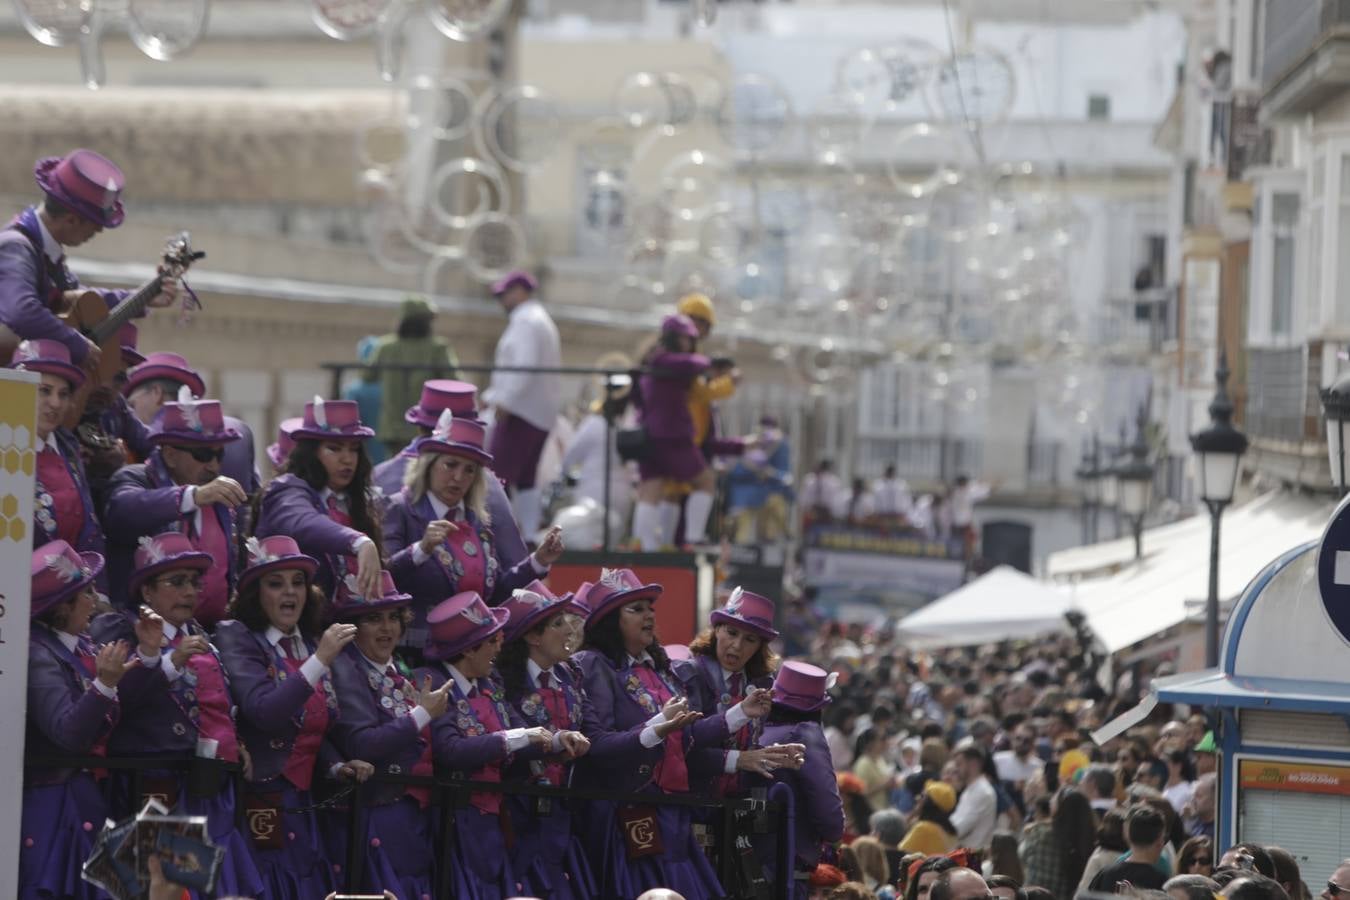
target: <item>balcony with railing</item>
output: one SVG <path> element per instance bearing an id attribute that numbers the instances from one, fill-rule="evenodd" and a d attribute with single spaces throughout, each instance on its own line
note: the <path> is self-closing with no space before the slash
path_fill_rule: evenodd
<path id="1" fill-rule="evenodd" d="M 1330 481 L 1319 397 L 1322 345 L 1316 341 L 1305 345 L 1283 348 L 1248 348 L 1246 355 L 1248 396 L 1242 426 L 1252 441 L 1246 464 L 1271 479 L 1316 490 L 1324 490 Z"/>
<path id="2" fill-rule="evenodd" d="M 1263 112 L 1266 117 L 1292 116 L 1308 112 L 1350 87 L 1350 0 L 1267 0 L 1264 6 L 1262 57 Z"/>

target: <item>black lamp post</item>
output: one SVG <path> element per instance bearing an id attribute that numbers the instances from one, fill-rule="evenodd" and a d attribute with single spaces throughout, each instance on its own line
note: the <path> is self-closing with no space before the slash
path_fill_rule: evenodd
<path id="1" fill-rule="evenodd" d="M 1219 607 L 1218 580 L 1220 528 L 1222 511 L 1233 501 L 1240 460 L 1248 445 L 1248 437 L 1232 425 L 1233 405 L 1225 389 L 1229 374 L 1225 353 L 1221 352 L 1216 377 L 1217 389 L 1209 408 L 1211 419 L 1209 427 L 1191 436 L 1192 447 L 1198 458 L 1199 492 L 1211 515 L 1211 540 L 1209 570 L 1209 589 L 1206 607 L 1205 631 L 1207 668 L 1217 667 L 1219 652 Z"/>
<path id="2" fill-rule="evenodd" d="M 1148 420 L 1147 405 L 1141 405 L 1138 417 L 1135 441 L 1129 449 L 1130 459 L 1116 468 L 1114 473 L 1118 484 L 1118 498 L 1120 513 L 1130 522 L 1135 540 L 1136 560 L 1142 559 L 1142 540 L 1143 522 L 1150 503 L 1154 469 L 1148 461 L 1149 448 L 1145 436 Z"/>
<path id="3" fill-rule="evenodd" d="M 1350 436 L 1350 371 L 1341 374 L 1331 386 L 1322 390 L 1320 395 L 1324 414 L 1332 482 L 1342 496 L 1347 493 L 1347 473 L 1346 446 Z"/>
<path id="4" fill-rule="evenodd" d="M 1075 474 L 1082 484 L 1083 500 L 1083 544 L 1089 544 L 1097 542 L 1097 509 L 1099 504 L 1102 474 L 1100 462 L 1100 449 L 1098 437 L 1094 434 L 1090 452 L 1085 449 L 1082 464 Z"/>

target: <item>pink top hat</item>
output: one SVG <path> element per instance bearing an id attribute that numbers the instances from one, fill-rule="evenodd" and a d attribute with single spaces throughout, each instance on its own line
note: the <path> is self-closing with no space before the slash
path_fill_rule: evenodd
<path id="1" fill-rule="evenodd" d="M 661 333 L 674 333 L 697 339 L 699 335 L 697 327 L 691 318 L 682 314 L 671 314 L 663 318 L 661 325 Z"/>
<path id="2" fill-rule="evenodd" d="M 427 620 L 429 635 L 423 653 L 428 659 L 449 660 L 489 638 L 504 627 L 511 618 L 510 610 L 503 608 L 489 609 L 477 592 L 469 591 L 457 594 L 441 602 L 428 613 Z"/>
<path id="3" fill-rule="evenodd" d="M 402 593 L 398 590 L 390 573 L 386 570 L 381 570 L 381 581 L 380 596 L 373 598 L 362 597 L 354 574 L 349 574 L 338 584 L 334 599 L 333 613 L 335 618 L 351 621 L 368 613 L 409 605 L 412 599 L 411 595 Z M 351 563 L 348 568 L 355 572 L 355 564 Z"/>
<path id="4" fill-rule="evenodd" d="M 583 602 L 591 610 L 587 619 L 588 625 L 597 622 L 626 602 L 642 599 L 657 600 L 664 588 L 657 584 L 644 584 L 631 569 L 620 569 L 602 569 L 600 577 L 586 592 Z"/>
<path id="5" fill-rule="evenodd" d="M 773 702 L 803 712 L 813 712 L 832 702 L 827 690 L 834 686 L 836 675 L 805 662 L 789 661 L 783 663 L 778 672 L 773 685 Z"/>
<path id="6" fill-rule="evenodd" d="M 736 625 L 746 628 L 766 640 L 774 640 L 779 636 L 779 632 L 773 628 L 775 609 L 773 602 L 762 596 L 737 587 L 731 594 L 725 607 L 713 611 L 710 615 L 710 620 L 713 625 L 724 623 Z"/>
<path id="7" fill-rule="evenodd" d="M 247 565 L 239 577 L 238 588 L 241 593 L 244 587 L 269 572 L 280 570 L 298 569 L 304 572 L 308 579 L 312 579 L 318 568 L 318 563 L 314 558 L 302 553 L 294 539 L 283 534 L 259 539 L 252 536 L 246 540 Z"/>
<path id="8" fill-rule="evenodd" d="M 559 598 L 542 582 L 535 580 L 524 588 L 515 590 L 510 598 L 500 607 L 510 612 L 510 623 L 504 635 L 506 641 L 510 642 L 523 635 L 536 625 L 550 618 L 556 613 L 570 612 L 585 616 L 584 611 L 574 603 L 570 594 Z"/>
<path id="9" fill-rule="evenodd" d="M 466 457 L 485 466 L 490 466 L 494 457 L 484 449 L 486 434 L 485 426 L 477 420 L 455 417 L 450 410 L 444 410 L 430 436 L 419 439 L 414 446 L 417 453 L 440 453 Z"/>
<path id="10" fill-rule="evenodd" d="M 294 446 L 293 432 L 303 424 L 303 418 L 295 417 L 283 420 L 278 427 L 278 441 L 266 447 L 266 452 L 274 467 L 280 469 L 288 458 Z"/>
<path id="11" fill-rule="evenodd" d="M 668 658 L 673 662 L 687 661 L 692 659 L 692 653 L 687 645 L 681 644 L 661 645 Z"/>
<path id="12" fill-rule="evenodd" d="M 37 339 L 22 341 L 15 350 L 10 364 L 12 368 L 50 374 L 67 379 L 74 389 L 80 387 L 85 381 L 84 371 L 72 363 L 69 349 L 59 341 Z"/>
<path id="13" fill-rule="evenodd" d="M 147 355 L 145 361 L 129 370 L 126 383 L 123 388 L 124 395 L 128 395 L 141 384 L 147 381 L 161 379 L 168 379 L 188 386 L 194 396 L 199 397 L 205 395 L 205 384 L 200 374 L 190 367 L 186 359 L 179 354 L 168 352 L 155 352 Z"/>
<path id="14" fill-rule="evenodd" d="M 196 400 L 194 401 L 165 403 L 155 425 L 150 440 L 154 446 L 185 444 L 215 444 L 232 442 L 242 437 L 238 431 L 226 426 L 220 402 L 213 400 Z"/>
<path id="15" fill-rule="evenodd" d="M 93 552 L 78 553 L 64 540 L 54 540 L 33 551 L 31 559 L 31 594 L 30 617 L 35 618 L 74 595 L 92 583 L 104 566 L 103 556 Z"/>
<path id="16" fill-rule="evenodd" d="M 300 425 L 292 431 L 292 439 L 297 440 L 307 439 L 320 441 L 345 440 L 361 440 L 375 436 L 375 432 L 361 423 L 357 401 L 348 400 L 325 400 L 317 395 L 313 401 L 305 405 L 303 420 Z"/>
<path id="17" fill-rule="evenodd" d="M 476 418 L 476 387 L 470 383 L 453 380 L 437 379 L 424 382 L 419 403 L 409 408 L 405 414 L 405 422 L 427 428 L 435 428 L 442 412 L 448 410 L 459 418 Z"/>
<path id="18" fill-rule="evenodd" d="M 64 157 L 51 157 L 38 160 L 34 172 L 36 183 L 46 194 L 85 218 L 105 228 L 116 228 L 123 222 L 125 214 L 120 197 L 126 183 L 122 171 L 110 160 L 91 150 L 76 149 Z"/>
<path id="19" fill-rule="evenodd" d="M 134 323 L 126 323 L 119 331 L 119 342 L 124 366 L 132 367 L 145 362 L 146 357 L 137 351 L 138 337 L 138 329 Z"/>
<path id="20" fill-rule="evenodd" d="M 520 285 L 532 293 L 537 290 L 537 280 L 529 273 L 522 270 L 517 270 L 511 272 L 493 284 L 491 289 L 494 296 L 500 296 L 513 286 Z"/>
<path id="21" fill-rule="evenodd" d="M 571 596 L 571 603 L 583 617 L 589 617 L 591 612 L 591 608 L 588 602 L 588 596 L 590 591 L 594 586 L 592 582 L 583 582 Z"/>
<path id="22" fill-rule="evenodd" d="M 129 578 L 128 593 L 139 604 L 140 588 L 149 579 L 163 572 L 179 569 L 207 570 L 214 564 L 210 554 L 197 550 L 186 535 L 175 532 L 167 532 L 156 536 L 140 538 L 134 557 L 134 569 Z"/>

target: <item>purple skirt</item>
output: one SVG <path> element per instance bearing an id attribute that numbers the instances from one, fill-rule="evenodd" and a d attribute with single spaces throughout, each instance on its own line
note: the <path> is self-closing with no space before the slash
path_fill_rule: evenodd
<path id="1" fill-rule="evenodd" d="M 694 445 L 691 438 L 649 438 L 646 452 L 638 461 L 641 481 L 660 480 L 671 480 L 683 482 L 694 481 L 707 467 L 707 463 L 699 449 Z"/>
<path id="2" fill-rule="evenodd" d="M 364 874 L 360 884 L 349 886 L 352 890 L 369 893 L 391 891 L 400 900 L 431 900 L 434 894 L 433 843 L 427 814 L 412 797 L 404 796 L 394 803 L 369 808 L 365 816 L 364 851 Z M 346 885 L 344 871 L 347 849 L 347 812 L 341 809 L 324 818 L 324 831 L 336 883 L 340 890 Z"/>
<path id="3" fill-rule="evenodd" d="M 547 900 L 582 900 L 600 895 L 599 887 L 588 863 L 585 852 L 574 830 L 574 821 L 579 828 L 580 818 L 574 818 L 567 804 L 555 800 L 549 815 L 541 817 L 534 814 L 534 797 L 510 797 L 509 801 L 515 842 L 511 852 L 513 868 L 529 894 Z"/>
<path id="4" fill-rule="evenodd" d="M 484 813 L 471 805 L 455 811 L 454 818 L 455 837 L 452 862 L 454 889 L 453 896 L 459 900 L 502 900 L 520 895 L 523 887 L 515 878 L 498 817 Z"/>
<path id="5" fill-rule="evenodd" d="M 81 879 L 81 870 L 106 819 L 106 808 L 100 787 L 90 774 L 80 771 L 64 783 L 26 788 L 23 793 L 22 814 L 22 839 L 19 864 L 19 899 L 24 900 L 50 900 L 54 898 L 77 898 L 81 900 L 94 900 L 108 896 Z"/>
<path id="6" fill-rule="evenodd" d="M 295 813 L 283 811 L 280 826 L 285 847 L 281 849 L 254 849 L 265 887 L 267 900 L 304 900 L 325 896 L 333 890 L 331 867 L 314 811 Z M 282 805 L 287 809 L 306 807 L 314 803 L 310 792 L 298 790 L 287 782 L 282 793 Z"/>
<path id="7" fill-rule="evenodd" d="M 586 842 L 589 858 L 600 866 L 597 876 L 601 883 L 601 895 L 608 897 L 636 897 L 649 889 L 662 887 L 676 891 L 689 900 L 710 900 L 723 897 L 725 893 L 712 866 L 694 837 L 690 809 L 686 807 L 657 807 L 657 818 L 664 850 L 661 855 L 629 860 L 614 804 L 592 801 L 587 817 Z"/>
<path id="8" fill-rule="evenodd" d="M 526 489 L 534 487 L 538 466 L 549 432 L 537 428 L 519 416 L 507 414 L 497 419 L 493 429 L 490 450 L 493 457 L 492 471 L 507 487 Z"/>

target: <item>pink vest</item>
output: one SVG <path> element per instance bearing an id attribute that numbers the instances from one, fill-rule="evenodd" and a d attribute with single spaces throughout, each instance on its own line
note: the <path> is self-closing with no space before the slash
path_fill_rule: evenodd
<path id="1" fill-rule="evenodd" d="M 480 724 L 490 733 L 504 732 L 507 726 L 503 723 L 491 698 L 480 691 L 478 696 L 468 700 L 469 704 Z M 470 799 L 471 804 L 481 812 L 495 816 L 499 814 L 501 805 L 501 795 L 497 793 L 473 793 Z M 494 761 L 487 764 L 472 776 L 473 780 L 497 783 L 501 782 L 501 761 Z"/>
<path id="2" fill-rule="evenodd" d="M 564 691 L 550 687 L 540 687 L 536 690 L 550 716 L 550 728 L 554 731 L 572 730 L 573 726 Z M 562 786 L 565 769 L 563 763 L 554 761 L 544 765 L 544 775 L 553 786 Z"/>
<path id="3" fill-rule="evenodd" d="M 457 592 L 474 591 L 486 597 L 486 563 L 484 549 L 476 528 L 466 522 L 460 521 L 458 531 L 453 530 L 448 534 L 445 543 L 449 551 L 462 568 L 463 573 L 459 578 L 455 588 Z"/>
<path id="4" fill-rule="evenodd" d="M 79 550 L 79 538 L 84 525 L 84 506 L 77 486 L 61 453 L 50 449 L 43 449 L 37 456 L 37 478 L 42 490 L 51 497 L 50 512 L 55 520 L 56 536 Z M 39 506 L 47 505 L 39 499 Z"/>
<path id="5" fill-rule="evenodd" d="M 666 792 L 689 792 L 688 773 L 684 753 L 682 732 L 676 731 L 665 738 L 664 757 L 653 769 L 653 780 Z M 633 671 L 660 708 L 671 698 L 672 693 L 657 673 L 647 665 L 636 665 Z"/>
<path id="6" fill-rule="evenodd" d="M 199 737 L 217 740 L 217 758 L 236 763 L 239 758 L 237 737 L 231 713 L 232 704 L 219 663 L 214 653 L 207 652 L 194 655 L 188 660 L 187 667 L 196 676 L 197 682 L 194 689 L 199 712 L 198 727 Z M 181 629 L 173 644 L 179 643 L 183 634 Z"/>
<path id="7" fill-rule="evenodd" d="M 311 787 L 317 755 L 328 726 L 329 713 L 325 694 L 321 683 L 310 695 L 305 704 L 303 726 L 295 741 L 283 770 L 284 777 L 300 790 L 307 790 Z M 283 662 L 292 677 L 298 677 L 302 662 L 285 657 Z"/>
<path id="8" fill-rule="evenodd" d="M 202 531 L 193 538 L 193 544 L 201 551 L 210 554 L 216 563 L 203 574 L 203 585 L 195 618 L 206 627 L 211 627 L 224 618 L 229 601 L 229 560 L 231 555 L 228 537 L 221 525 L 215 508 L 210 506 L 201 510 Z M 195 515 L 188 518 L 187 523 L 190 529 Z"/>

